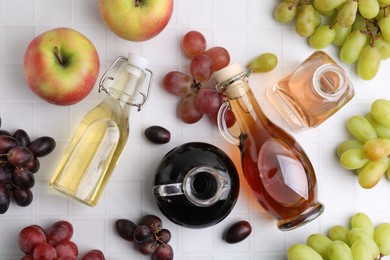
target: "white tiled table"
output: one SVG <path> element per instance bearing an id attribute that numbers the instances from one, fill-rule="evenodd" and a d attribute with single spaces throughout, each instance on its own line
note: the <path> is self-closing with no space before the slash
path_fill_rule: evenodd
<path id="1" fill-rule="evenodd" d="M 29 207 L 21 208 L 12 203 L 8 212 L 0 217 L 0 259 L 19 259 L 22 254 L 17 245 L 17 234 L 25 225 L 38 224 L 46 227 L 58 220 L 68 220 L 75 226 L 73 241 L 79 245 L 80 255 L 93 248 L 101 249 L 108 259 L 150 259 L 137 253 L 131 245 L 118 237 L 114 231 L 113 224 L 117 218 L 137 219 L 144 214 L 156 214 L 162 217 L 165 226 L 172 231 L 172 245 L 177 259 L 204 259 L 208 260 L 225 259 L 286 259 L 286 250 L 291 244 L 304 242 L 307 236 L 315 232 L 325 233 L 330 226 L 336 224 L 347 224 L 350 216 L 358 211 L 363 211 L 370 215 L 375 223 L 390 221 L 390 182 L 384 179 L 372 190 L 364 190 L 358 186 L 356 176 L 340 167 L 335 154 L 335 146 L 348 137 L 345 127 L 345 120 L 353 114 L 365 115 L 373 99 L 390 97 L 389 74 L 390 62 L 384 62 L 376 78 L 367 82 L 358 79 L 352 67 L 343 65 L 355 85 L 356 93 L 354 99 L 335 115 L 317 128 L 298 133 L 292 133 L 304 147 L 316 170 L 319 186 L 319 196 L 326 208 L 325 213 L 313 222 L 294 231 L 284 232 L 277 230 L 275 223 L 255 201 L 243 180 L 239 199 L 233 211 L 224 221 L 210 228 L 196 230 L 179 227 L 162 216 L 151 194 L 155 168 L 164 154 L 177 145 L 192 141 L 202 141 L 214 144 L 226 151 L 239 165 L 238 150 L 223 140 L 215 126 L 205 119 L 194 125 L 185 125 L 176 118 L 177 98 L 169 95 L 161 88 L 161 79 L 168 71 L 175 70 L 188 71 L 189 62 L 181 52 L 179 42 L 182 35 L 192 29 L 200 30 L 208 39 L 208 47 L 220 45 L 229 50 L 233 61 L 239 61 L 244 65 L 255 56 L 264 52 L 274 52 L 279 58 L 279 65 L 272 73 L 252 75 L 251 84 L 266 114 L 276 122 L 289 131 L 287 126 L 276 113 L 264 96 L 265 90 L 293 66 L 300 62 L 312 53 L 305 40 L 296 35 L 292 26 L 278 24 L 271 16 L 276 1 L 252 0 L 176 0 L 173 16 L 166 29 L 159 35 L 150 41 L 139 43 L 128 42 L 117 37 L 106 28 L 99 16 L 96 0 L 0 0 L 0 115 L 3 121 L 3 128 L 12 131 L 22 127 L 34 138 L 43 135 L 53 136 L 57 142 L 57 148 L 52 154 L 42 160 L 41 170 L 36 174 L 37 183 L 33 189 L 34 201 Z M 101 75 L 117 56 L 126 54 L 130 51 L 139 53 L 150 60 L 150 67 L 156 75 L 151 98 L 142 112 L 131 111 L 131 135 L 121 160 L 97 208 L 87 207 L 62 196 L 49 188 L 48 182 L 78 122 L 85 113 L 102 99 L 104 94 L 98 94 L 95 89 L 84 101 L 72 106 L 61 107 L 48 104 L 32 94 L 24 82 L 22 65 L 24 52 L 29 42 L 38 34 L 49 29 L 62 26 L 74 28 L 87 36 L 97 47 L 101 60 Z M 249 238 L 238 244 L 228 245 L 221 238 L 223 230 L 233 222 L 242 219 L 250 220 L 254 231 Z M 171 142 L 164 145 L 153 145 L 147 142 L 143 135 L 143 129 L 154 124 L 162 125 L 172 132 Z M 333 46 L 324 50 L 337 59 L 337 51 Z"/>

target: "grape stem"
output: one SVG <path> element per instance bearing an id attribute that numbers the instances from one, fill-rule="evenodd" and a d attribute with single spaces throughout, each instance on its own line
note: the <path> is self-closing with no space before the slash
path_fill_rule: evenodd
<path id="1" fill-rule="evenodd" d="M 194 79 L 192 84 L 191 87 L 193 90 L 194 88 L 196 93 L 197 92 L 202 88 L 202 84 L 199 82 L 198 82 Z"/>

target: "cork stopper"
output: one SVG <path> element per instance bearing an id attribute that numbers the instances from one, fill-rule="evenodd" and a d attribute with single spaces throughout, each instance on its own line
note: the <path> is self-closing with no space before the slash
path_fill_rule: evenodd
<path id="1" fill-rule="evenodd" d="M 218 71 L 214 72 L 214 76 L 215 78 L 218 83 L 222 83 L 242 73 L 242 72 L 246 70 L 237 62 L 234 63 Z"/>

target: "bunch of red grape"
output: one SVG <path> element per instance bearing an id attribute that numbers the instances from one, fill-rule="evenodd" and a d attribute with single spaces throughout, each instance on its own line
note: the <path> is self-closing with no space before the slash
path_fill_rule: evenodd
<path id="1" fill-rule="evenodd" d="M 47 155 L 53 151 L 56 145 L 55 139 L 47 136 L 43 136 L 31 141 L 29 136 L 24 130 L 20 129 L 16 130 L 13 134 L 5 130 L 0 129 L 0 214 L 4 214 L 8 209 L 10 205 L 12 196 L 17 205 L 24 207 L 30 205 L 33 199 L 33 194 L 31 189 L 35 184 L 35 179 L 34 174 L 39 170 L 40 166 L 39 158 Z M 1 118 L 0 120 L 0 127 L 1 125 Z"/>
<path id="2" fill-rule="evenodd" d="M 162 220 L 158 216 L 152 215 L 145 215 L 139 220 L 137 224 L 128 219 L 118 219 L 115 223 L 116 230 L 120 237 L 126 240 L 131 242 L 135 242 L 136 249 L 141 253 L 145 255 L 151 255 L 153 260 L 170 260 L 174 258 L 173 248 L 168 244 L 171 238 L 171 234 L 169 230 L 162 227 Z"/>
<path id="3" fill-rule="evenodd" d="M 42 227 L 38 225 L 31 225 L 24 228 L 20 231 L 18 238 L 19 247 L 25 254 L 20 260 L 35 260 L 39 259 L 52 260 L 63 259 L 72 260 L 76 260 L 79 254 L 78 246 L 71 240 L 73 233 L 73 228 L 72 224 L 65 220 L 61 220 L 54 223 L 47 231 Z M 82 258 L 82 260 L 104 260 L 105 258 L 103 253 L 99 249 L 94 249 L 87 252 Z"/>
<path id="4" fill-rule="evenodd" d="M 205 114 L 214 122 L 216 123 L 218 111 L 223 102 L 223 97 L 214 87 L 211 77 L 213 72 L 217 71 L 229 65 L 230 61 L 230 54 L 226 49 L 220 46 L 215 46 L 206 50 L 206 39 L 203 34 L 197 31 L 189 31 L 182 37 L 181 46 L 185 54 L 190 60 L 190 75 L 179 71 L 171 71 L 166 74 L 163 80 L 163 85 L 167 92 L 181 98 L 178 107 L 178 115 L 183 122 L 190 124 L 197 123 Z M 232 126 L 235 122 L 235 118 L 232 112 L 229 110 L 225 117 L 226 123 L 228 127 Z"/>

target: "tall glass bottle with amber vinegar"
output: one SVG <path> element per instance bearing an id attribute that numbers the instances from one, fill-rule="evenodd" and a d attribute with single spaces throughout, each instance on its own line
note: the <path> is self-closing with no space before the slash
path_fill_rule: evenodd
<path id="1" fill-rule="evenodd" d="M 318 217 L 324 210 L 323 206 L 318 200 L 316 176 L 311 163 L 303 149 L 292 136 L 269 120 L 261 109 L 248 83 L 251 71 L 243 69 L 237 62 L 213 74 L 218 82 L 217 89 L 226 96 L 227 102 L 223 104 L 219 112 L 218 119 L 219 128 L 223 136 L 232 143 L 238 146 L 241 151 L 241 162 L 244 176 L 255 196 L 263 208 L 277 220 L 277 225 L 280 230 L 290 230 L 298 227 Z M 239 137 L 233 136 L 228 130 L 223 118 L 228 109 L 232 110 L 237 120 L 241 133 Z"/>
<path id="2" fill-rule="evenodd" d="M 148 62 L 144 58 L 130 52 L 128 58 L 123 57 L 119 57 L 102 77 L 99 86 L 99 92 L 103 91 L 107 93 L 107 97 L 99 104 L 86 114 L 80 123 L 69 145 L 66 150 L 50 183 L 52 187 L 73 198 L 90 206 L 96 206 L 124 148 L 128 138 L 129 132 L 129 114 L 131 106 L 137 106 L 139 111 L 146 101 L 149 94 L 152 76 L 150 73 L 149 89 L 146 95 L 140 92 L 140 88 L 142 87 L 147 76 L 145 71 L 149 71 L 146 68 Z M 116 74 L 113 78 L 109 72 L 117 68 Z M 137 103 L 137 97 L 141 94 L 143 99 L 140 103 Z M 106 83 L 112 80 L 111 84 Z"/>

